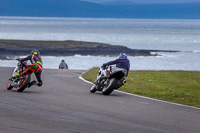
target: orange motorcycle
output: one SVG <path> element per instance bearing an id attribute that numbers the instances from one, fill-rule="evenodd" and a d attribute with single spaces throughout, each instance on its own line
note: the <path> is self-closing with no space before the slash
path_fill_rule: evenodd
<path id="1" fill-rule="evenodd" d="M 17 88 L 18 93 L 19 92 L 22 92 L 27 88 L 29 83 L 30 83 L 31 79 L 31 74 L 37 70 L 37 68 L 35 68 L 35 64 L 27 65 L 27 62 L 26 61 L 20 62 L 20 60 L 16 68 L 14 69 L 13 74 L 11 79 L 10 80 L 9 78 L 10 82 L 7 87 L 8 90 L 11 90 L 13 88 Z"/>

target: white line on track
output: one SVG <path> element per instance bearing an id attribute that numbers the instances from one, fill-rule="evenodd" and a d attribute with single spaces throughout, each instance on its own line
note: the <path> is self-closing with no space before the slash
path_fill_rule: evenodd
<path id="1" fill-rule="evenodd" d="M 180 106 L 191 108 L 200 110 L 200 108 L 195 107 L 181 104 L 169 102 L 160 100 L 147 97 L 138 95 L 125 92 L 117 90 L 114 90 L 114 91 L 125 94 L 133 96 L 142 98 L 155 101 L 166 103 Z M 82 76 L 83 74 L 87 72 L 88 71 L 84 72 L 80 75 L 79 74 L 79 79 L 80 79 L 85 82 L 90 84 L 94 84 L 93 83 L 89 81 L 84 79 Z"/>

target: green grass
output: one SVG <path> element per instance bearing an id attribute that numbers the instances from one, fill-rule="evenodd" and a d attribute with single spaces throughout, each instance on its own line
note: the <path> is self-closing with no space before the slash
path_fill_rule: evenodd
<path id="1" fill-rule="evenodd" d="M 200 107 L 200 72 L 186 71 L 130 71 L 128 76 L 126 79 L 127 83 L 122 87 L 119 90 L 130 93 L 144 96 L 162 100 L 177 103 L 193 106 L 198 107 Z M 84 75 L 83 73 L 83 78 L 92 82 L 96 79 L 97 74 L 99 70 L 98 68 L 93 68 L 85 73 Z"/>

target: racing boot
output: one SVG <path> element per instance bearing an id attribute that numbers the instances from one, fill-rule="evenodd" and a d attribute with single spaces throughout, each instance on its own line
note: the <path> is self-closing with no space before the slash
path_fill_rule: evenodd
<path id="1" fill-rule="evenodd" d="M 27 85 L 29 89 L 32 85 L 37 85 L 37 82 L 35 80 L 31 82 Z"/>

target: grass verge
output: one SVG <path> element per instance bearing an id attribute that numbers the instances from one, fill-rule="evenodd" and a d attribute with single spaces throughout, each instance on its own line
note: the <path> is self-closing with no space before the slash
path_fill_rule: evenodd
<path id="1" fill-rule="evenodd" d="M 153 98 L 157 99 L 171 102 L 176 103 L 178 103 L 191 106 L 198 107 L 200 108 L 200 72 L 188 71 L 130 71 L 128 76 L 126 79 L 127 83 L 119 89 L 121 91 Z M 93 68 L 81 76 L 87 80 L 93 82 L 96 78 L 99 68 Z"/>

